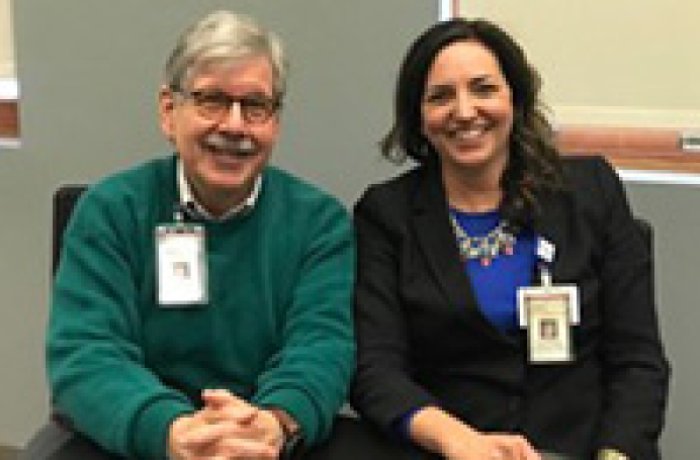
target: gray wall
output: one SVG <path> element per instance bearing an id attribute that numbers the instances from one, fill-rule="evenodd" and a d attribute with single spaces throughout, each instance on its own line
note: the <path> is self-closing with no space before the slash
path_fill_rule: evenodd
<path id="1" fill-rule="evenodd" d="M 354 201 L 367 183 L 393 174 L 395 169 L 379 161 L 375 143 L 388 123 L 395 73 L 407 43 L 437 16 L 437 2 L 426 0 L 318 0 L 292 1 L 121 0 L 117 2 L 86 0 L 23 0 L 14 2 L 18 71 L 22 91 L 21 112 L 23 147 L 17 151 L 0 151 L 0 208 L 5 216 L 0 232 L 0 289 L 4 302 L 0 314 L 0 443 L 21 445 L 46 418 L 48 408 L 43 365 L 43 340 L 49 284 L 50 202 L 53 190 L 59 183 L 92 181 L 107 173 L 168 149 L 155 125 L 155 95 L 164 57 L 179 30 L 195 17 L 215 7 L 228 7 L 250 12 L 280 32 L 287 42 L 293 65 L 281 143 L 274 161 L 329 189 L 348 204 Z M 697 307 L 700 213 L 696 211 L 700 189 L 666 185 L 633 184 L 628 187 L 634 208 L 655 225 L 658 295 L 663 332 L 674 370 L 671 404 L 663 446 L 666 459 L 694 458 L 699 378 L 694 352 L 700 315 Z"/>
<path id="2" fill-rule="evenodd" d="M 52 192 L 59 183 L 87 182 L 168 149 L 156 126 L 155 97 L 165 57 L 180 30 L 195 18 L 215 8 L 232 8 L 256 16 L 286 39 L 291 60 L 290 90 L 284 111 L 283 134 L 274 161 L 329 189 L 347 203 L 353 202 L 368 181 L 387 176 L 394 170 L 378 160 L 376 142 L 388 124 L 394 76 L 400 59 L 410 40 L 438 16 L 437 0 L 315 0 L 293 1 L 121 0 L 112 2 L 91 0 L 22 0 L 14 2 L 18 73 L 21 89 L 21 123 L 23 147 L 17 151 L 0 151 L 0 208 L 5 216 L 0 231 L 0 289 L 3 301 L 0 317 L 0 444 L 21 445 L 48 415 L 43 360 L 43 336 L 47 316 Z"/>
<path id="3" fill-rule="evenodd" d="M 672 185 L 634 183 L 626 185 L 635 213 L 650 220 L 655 230 L 655 253 L 658 309 L 663 337 L 672 368 L 671 393 L 666 428 L 662 440 L 663 458 L 672 460 L 697 458 L 698 415 L 700 411 L 700 370 L 698 353 L 700 337 L 700 247 L 700 187 Z"/>

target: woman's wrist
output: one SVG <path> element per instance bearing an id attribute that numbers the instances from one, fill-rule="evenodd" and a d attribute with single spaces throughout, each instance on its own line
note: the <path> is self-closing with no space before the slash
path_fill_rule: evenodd
<path id="1" fill-rule="evenodd" d="M 428 406 L 415 413 L 411 419 L 409 429 L 410 435 L 413 441 L 430 451 L 439 453 L 446 457 L 450 452 L 462 449 L 479 436 L 478 432 L 456 418 L 436 406 Z"/>

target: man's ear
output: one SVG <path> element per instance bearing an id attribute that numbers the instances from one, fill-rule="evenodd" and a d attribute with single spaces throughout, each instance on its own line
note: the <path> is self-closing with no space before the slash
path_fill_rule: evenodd
<path id="1" fill-rule="evenodd" d="M 172 90 L 163 84 L 158 93 L 158 110 L 160 126 L 162 131 L 166 138 L 168 138 L 172 143 L 174 136 L 174 122 L 175 100 L 175 96 Z"/>

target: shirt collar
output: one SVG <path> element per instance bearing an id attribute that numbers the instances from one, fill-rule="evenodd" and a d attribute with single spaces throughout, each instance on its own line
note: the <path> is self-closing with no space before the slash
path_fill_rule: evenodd
<path id="1" fill-rule="evenodd" d="M 218 217 L 211 215 L 197 200 L 194 195 L 190 184 L 185 175 L 182 160 L 178 157 L 177 164 L 177 178 L 180 203 L 183 209 L 189 209 L 198 217 L 206 220 L 222 222 L 236 215 L 242 215 L 252 210 L 256 204 L 261 191 L 262 183 L 262 176 L 258 175 L 255 179 L 253 188 L 249 196 L 242 202 L 234 206 Z"/>

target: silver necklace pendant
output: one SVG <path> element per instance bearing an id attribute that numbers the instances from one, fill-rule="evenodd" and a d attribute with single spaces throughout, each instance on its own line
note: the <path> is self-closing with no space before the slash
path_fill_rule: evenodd
<path id="1" fill-rule="evenodd" d="M 466 232 L 459 224 L 454 216 L 450 213 L 450 219 L 457 241 L 460 254 L 463 261 L 470 259 L 480 259 L 480 262 L 483 267 L 489 267 L 493 259 L 501 255 L 512 255 L 514 252 L 514 247 L 516 243 L 516 237 L 507 231 L 507 221 L 501 220 L 493 229 L 483 236 L 470 236 Z"/>

